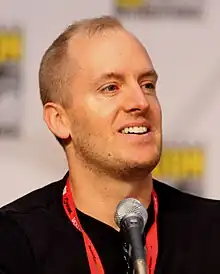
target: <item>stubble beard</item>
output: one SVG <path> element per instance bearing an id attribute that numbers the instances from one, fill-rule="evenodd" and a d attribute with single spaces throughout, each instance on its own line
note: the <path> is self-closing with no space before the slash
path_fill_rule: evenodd
<path id="1" fill-rule="evenodd" d="M 122 159 L 116 158 L 112 153 L 104 151 L 100 154 L 101 149 L 96 145 L 98 142 L 85 141 L 86 139 L 76 137 L 73 143 L 76 157 L 77 157 L 84 167 L 94 173 L 98 176 L 111 177 L 115 179 L 121 180 L 129 182 L 135 180 L 144 180 L 152 171 L 157 165 L 160 159 L 161 153 L 161 145 L 158 149 L 157 155 L 155 155 L 151 161 L 145 162 L 141 164 L 137 162 L 129 162 Z"/>

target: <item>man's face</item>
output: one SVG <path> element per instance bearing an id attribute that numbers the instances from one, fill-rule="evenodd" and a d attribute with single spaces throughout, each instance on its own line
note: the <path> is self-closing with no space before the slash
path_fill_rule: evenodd
<path id="1" fill-rule="evenodd" d="M 72 143 L 76 154 L 87 164 L 91 164 L 98 169 L 111 170 L 118 172 L 136 168 L 145 168 L 146 172 L 150 172 L 158 162 L 161 151 L 161 109 L 156 94 L 156 87 L 157 77 L 150 59 L 144 47 L 130 34 L 122 30 L 113 30 L 103 34 L 97 34 L 91 38 L 79 37 L 70 42 L 69 57 L 74 59 L 77 63 L 77 70 L 73 77 L 73 82 L 70 88 L 71 107 L 67 111 L 71 126 L 71 133 Z"/>

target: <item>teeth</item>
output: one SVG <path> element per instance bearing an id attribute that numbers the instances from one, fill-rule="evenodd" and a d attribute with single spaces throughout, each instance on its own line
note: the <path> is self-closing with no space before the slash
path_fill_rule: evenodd
<path id="1" fill-rule="evenodd" d="M 134 126 L 136 127 L 127 127 L 122 130 L 122 133 L 125 134 L 134 133 L 136 134 L 147 133 L 148 129 L 148 128 L 144 126 L 139 126 L 141 127 Z"/>

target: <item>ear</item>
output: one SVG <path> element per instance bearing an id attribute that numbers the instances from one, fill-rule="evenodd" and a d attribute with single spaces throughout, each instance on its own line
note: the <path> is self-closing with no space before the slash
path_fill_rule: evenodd
<path id="1" fill-rule="evenodd" d="M 44 120 L 46 123 L 50 131 L 56 136 L 62 139 L 67 139 L 70 135 L 70 129 L 68 121 L 68 118 L 64 108 L 60 105 L 55 103 L 50 102 L 44 105 Z"/>

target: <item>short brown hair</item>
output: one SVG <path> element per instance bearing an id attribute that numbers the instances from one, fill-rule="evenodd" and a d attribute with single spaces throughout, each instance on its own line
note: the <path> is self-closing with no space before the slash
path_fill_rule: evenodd
<path id="1" fill-rule="evenodd" d="M 41 61 L 39 73 L 39 81 L 40 95 L 43 106 L 44 105 L 49 102 L 54 102 L 59 103 L 65 106 L 68 100 L 66 100 L 67 94 L 66 90 L 72 76 L 72 75 L 68 66 L 68 45 L 71 38 L 75 35 L 80 33 L 84 33 L 90 37 L 96 33 L 102 32 L 108 29 L 122 28 L 122 24 L 114 17 L 110 16 L 103 16 L 99 17 L 90 19 L 84 19 L 76 21 L 64 30 L 51 45 L 46 51 Z"/>

